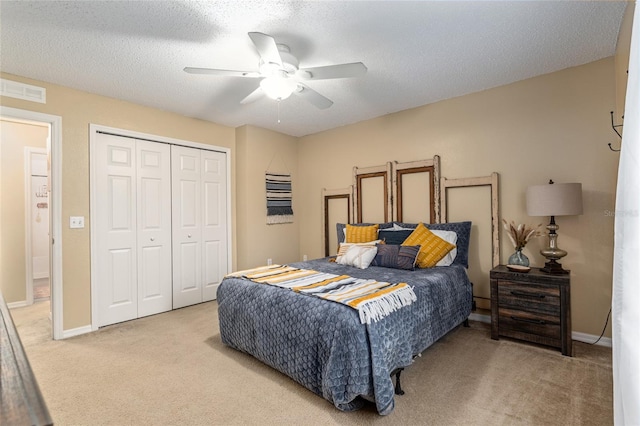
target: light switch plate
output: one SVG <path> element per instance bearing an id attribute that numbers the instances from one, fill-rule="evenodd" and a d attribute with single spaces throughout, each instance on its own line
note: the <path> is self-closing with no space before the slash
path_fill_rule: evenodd
<path id="1" fill-rule="evenodd" d="M 70 216 L 70 220 L 69 227 L 73 229 L 84 228 L 84 216 Z"/>

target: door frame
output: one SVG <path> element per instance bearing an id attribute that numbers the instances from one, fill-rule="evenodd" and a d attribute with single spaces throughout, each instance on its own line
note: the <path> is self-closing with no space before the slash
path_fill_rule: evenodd
<path id="1" fill-rule="evenodd" d="M 63 261 L 62 236 L 62 117 L 48 114 L 2 106 L 0 106 L 0 116 L 12 119 L 50 124 L 50 159 L 51 163 L 50 178 L 51 185 L 50 200 L 50 228 L 51 254 L 50 258 L 51 272 L 50 278 L 51 292 L 51 315 L 53 339 L 59 340 L 64 338 L 63 321 L 63 272 L 62 267 Z"/>
<path id="2" fill-rule="evenodd" d="M 32 171 L 32 154 L 48 154 L 46 149 L 31 147 L 24 148 L 25 156 L 25 180 L 24 184 L 25 192 L 25 251 L 26 281 L 26 302 L 28 306 L 34 304 L 33 285 L 34 278 L 33 275 L 33 260 L 32 231 L 32 202 L 31 195 L 33 191 L 31 169 Z M 46 218 L 49 222 L 49 213 Z"/>
<path id="3" fill-rule="evenodd" d="M 94 229 L 97 225 L 93 216 L 96 209 L 96 200 L 97 194 L 95 194 L 96 172 L 94 165 L 96 160 L 94 146 L 96 142 L 96 132 L 108 133 L 113 135 L 155 142 L 221 152 L 226 154 L 226 169 L 227 227 L 227 265 L 228 271 L 232 270 L 233 259 L 232 234 L 233 222 L 231 214 L 232 210 L 231 199 L 231 149 L 223 147 L 150 134 L 90 123 L 89 130 L 90 186 L 90 195 L 91 271 L 97 270 L 97 260 L 94 255 L 97 251 L 96 243 L 93 237 L 98 230 Z M 98 329 L 98 299 L 93 296 L 97 294 L 97 281 L 92 272 L 91 277 L 91 327 L 93 332 Z"/>

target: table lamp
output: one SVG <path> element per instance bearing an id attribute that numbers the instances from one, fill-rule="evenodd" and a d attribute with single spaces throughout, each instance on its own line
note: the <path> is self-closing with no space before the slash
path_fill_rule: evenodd
<path id="1" fill-rule="evenodd" d="M 567 255 L 566 251 L 562 250 L 557 247 L 557 231 L 559 227 L 555 222 L 555 216 L 576 215 L 581 215 L 583 212 L 582 195 L 582 187 L 581 183 L 560 183 L 556 184 L 551 179 L 547 185 L 537 185 L 528 187 L 526 193 L 526 198 L 527 214 L 530 216 L 550 216 L 550 222 L 547 226 L 549 233 L 549 246 L 539 252 L 547 259 L 547 261 L 541 271 L 551 274 L 567 274 L 570 272 L 563 269 L 558 260 Z"/>

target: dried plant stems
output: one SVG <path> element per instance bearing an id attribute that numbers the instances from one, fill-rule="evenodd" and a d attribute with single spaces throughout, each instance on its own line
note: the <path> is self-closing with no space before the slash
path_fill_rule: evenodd
<path id="1" fill-rule="evenodd" d="M 541 223 L 536 226 L 524 224 L 518 224 L 516 225 L 514 221 L 508 222 L 503 218 L 503 226 L 516 251 L 522 250 L 530 240 L 543 234 L 538 230 L 542 225 Z"/>

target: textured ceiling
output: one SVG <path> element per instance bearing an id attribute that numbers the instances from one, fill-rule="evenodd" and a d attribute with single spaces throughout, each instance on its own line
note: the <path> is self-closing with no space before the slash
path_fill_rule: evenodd
<path id="1" fill-rule="evenodd" d="M 606 1 L 411 1 L 183 1 L 91 1 L 4 1 L 0 1 L 0 69 L 4 72 L 37 79 L 235 127 L 248 123 L 298 137 L 578 65 L 613 55 L 626 2 Z M 323 111 L 294 96 L 280 103 L 266 98 L 245 106 L 238 103 L 258 86 L 257 80 L 188 74 L 182 70 L 186 66 L 257 71 L 259 56 L 247 33 L 253 31 L 263 32 L 288 45 L 303 68 L 361 61 L 369 68 L 364 78 L 310 81 L 307 85 L 334 101 L 334 105 Z"/>

